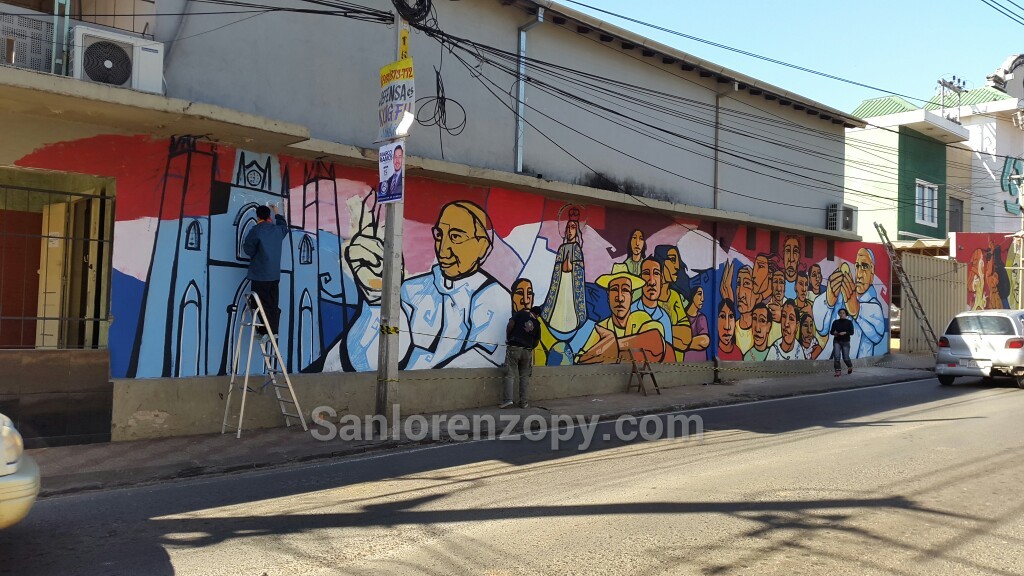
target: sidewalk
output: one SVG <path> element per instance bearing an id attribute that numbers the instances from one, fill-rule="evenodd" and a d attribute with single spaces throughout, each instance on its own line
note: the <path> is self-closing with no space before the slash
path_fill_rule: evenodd
<path id="1" fill-rule="evenodd" d="M 239 440 L 233 435 L 209 435 L 27 450 L 39 463 L 42 474 L 42 496 L 247 470 L 355 455 L 366 452 L 430 443 L 430 439 L 422 441 L 403 440 L 319 441 L 298 427 L 245 431 Z M 639 415 L 878 385 L 931 377 L 934 361 L 931 355 L 892 354 L 873 366 L 857 367 L 852 375 L 835 378 L 831 371 L 767 378 L 748 379 L 715 385 L 690 385 L 663 389 L 661 394 L 622 393 L 550 400 L 524 410 L 502 411 L 525 415 L 536 414 L 544 418 L 564 416 L 611 419 L 624 415 Z M 496 407 L 443 413 L 449 417 L 497 414 Z M 439 430 L 440 441 L 452 441 L 447 430 Z"/>

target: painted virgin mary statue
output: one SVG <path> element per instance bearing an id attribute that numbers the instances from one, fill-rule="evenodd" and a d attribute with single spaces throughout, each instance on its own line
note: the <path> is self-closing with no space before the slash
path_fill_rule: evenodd
<path id="1" fill-rule="evenodd" d="M 574 332 L 586 319 L 585 280 L 584 260 L 578 208 L 572 208 L 569 212 L 569 218 L 565 227 L 564 241 L 560 246 L 557 253 L 550 286 L 545 302 L 542 314 L 544 320 L 551 329 L 564 334 Z"/>

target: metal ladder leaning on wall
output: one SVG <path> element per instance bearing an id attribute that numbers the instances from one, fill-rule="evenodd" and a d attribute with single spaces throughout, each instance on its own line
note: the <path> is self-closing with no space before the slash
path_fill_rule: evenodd
<path id="1" fill-rule="evenodd" d="M 281 413 L 285 418 L 286 426 L 291 426 L 293 418 L 300 423 L 304 431 L 308 431 L 308 427 L 296 397 L 279 348 L 276 335 L 269 328 L 269 323 L 262 303 L 256 293 L 250 293 L 245 300 L 255 302 L 255 309 L 246 304 L 242 313 L 241 321 L 233 359 L 231 376 L 222 426 L 222 435 L 230 428 L 237 431 L 236 438 L 241 438 L 247 393 L 260 393 L 268 387 L 273 388 Z M 254 342 L 258 342 L 258 348 L 267 372 L 267 378 L 258 391 L 249 386 L 250 371 Z M 238 382 L 241 348 L 248 328 L 248 353 L 244 368 L 244 375 L 240 386 Z M 241 391 L 241 401 L 236 424 L 231 423 L 232 396 L 236 387 Z M 264 341 L 256 332 L 257 327 L 265 327 L 269 337 Z M 276 376 L 283 376 L 284 383 L 279 382 Z"/>
<path id="2" fill-rule="evenodd" d="M 884 227 L 876 221 L 874 225 L 887 252 L 893 269 L 896 273 L 900 281 L 904 296 L 908 299 L 916 316 L 921 322 L 922 328 L 925 334 L 929 349 L 934 355 L 937 341 L 936 336 L 912 285 L 902 265 L 901 259 L 888 237 Z"/>

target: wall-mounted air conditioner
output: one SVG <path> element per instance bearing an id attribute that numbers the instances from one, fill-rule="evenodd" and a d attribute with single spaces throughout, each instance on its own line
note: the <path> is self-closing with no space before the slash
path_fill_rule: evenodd
<path id="1" fill-rule="evenodd" d="M 826 210 L 826 222 L 825 227 L 829 230 L 839 230 L 853 232 L 856 230 L 857 220 L 857 208 L 846 204 L 829 204 Z"/>
<path id="2" fill-rule="evenodd" d="M 72 36 L 73 44 L 70 48 L 72 67 L 72 76 L 82 80 L 154 93 L 163 93 L 163 60 L 164 44 L 155 41 L 86 26 L 76 26 Z"/>

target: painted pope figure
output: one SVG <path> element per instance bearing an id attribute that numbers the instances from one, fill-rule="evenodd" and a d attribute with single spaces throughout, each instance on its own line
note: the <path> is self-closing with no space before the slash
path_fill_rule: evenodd
<path id="1" fill-rule="evenodd" d="M 511 297 L 507 289 L 480 268 L 491 251 L 493 234 L 487 214 L 480 206 L 468 201 L 454 201 L 442 207 L 432 230 L 436 262 L 428 273 L 406 279 L 401 286 L 400 346 L 401 369 L 498 366 L 503 362 L 505 327 L 511 312 Z M 355 280 L 364 298 L 359 316 L 352 328 L 345 344 L 352 367 L 361 371 L 377 369 L 377 337 L 380 321 L 380 278 L 383 266 L 383 245 L 380 229 L 375 222 L 366 226 L 353 239 L 345 252 Z M 329 362 L 340 362 L 340 355 L 331 353 Z M 324 370 L 337 369 L 333 367 L 328 364 Z"/>
<path id="2" fill-rule="evenodd" d="M 845 263 L 829 276 L 824 293 L 817 297 L 813 307 L 815 319 L 819 333 L 825 334 L 840 310 L 845 308 L 855 326 L 855 331 L 851 340 L 851 356 L 857 358 L 886 354 L 887 349 L 885 308 L 881 302 L 873 285 L 875 260 L 872 251 L 862 247 L 857 253 L 854 264 L 855 273 L 851 275 Z"/>

